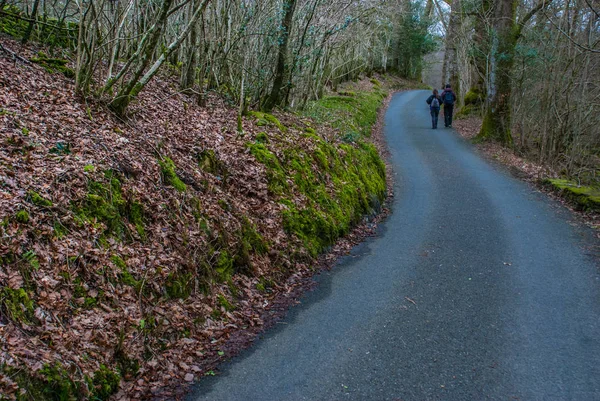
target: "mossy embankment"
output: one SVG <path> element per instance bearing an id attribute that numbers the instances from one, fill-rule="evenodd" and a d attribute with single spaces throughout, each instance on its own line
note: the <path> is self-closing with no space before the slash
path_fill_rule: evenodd
<path id="1" fill-rule="evenodd" d="M 542 183 L 545 187 L 559 194 L 573 204 L 577 210 L 600 212 L 600 188 L 591 186 L 583 186 L 576 182 L 566 179 L 545 179 Z"/>
<path id="2" fill-rule="evenodd" d="M 2 85 L 0 172 L 0 343 L 0 399 L 108 399 L 119 391 L 131 398 L 173 397 L 168 391 L 191 378 L 199 379 L 210 365 L 227 356 L 227 344 L 236 332 L 258 330 L 269 312 L 264 308 L 303 277 L 310 275 L 315 258 L 365 217 L 377 211 L 385 197 L 385 166 L 369 139 L 370 130 L 386 92 L 377 80 L 324 98 L 299 113 L 251 114 L 242 119 L 243 134 L 238 133 L 237 112 L 215 93 L 207 98 L 209 107 L 200 108 L 192 97 L 172 92 L 172 78 L 164 75 L 140 95 L 136 120 L 124 122 L 112 116 L 101 103 L 85 102 L 74 96 L 72 78 L 33 66 L 0 59 L 0 81 Z M 36 57 L 37 51 L 31 50 L 24 58 Z M 156 96 L 166 100 L 157 105 Z"/>

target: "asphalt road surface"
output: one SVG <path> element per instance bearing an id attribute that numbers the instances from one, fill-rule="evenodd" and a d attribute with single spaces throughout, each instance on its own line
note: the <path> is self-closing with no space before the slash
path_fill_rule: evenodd
<path id="1" fill-rule="evenodd" d="M 203 379 L 189 400 L 490 400 L 600 400 L 600 273 L 588 247 L 594 244 L 592 232 L 572 222 L 569 212 L 500 168 L 483 160 L 450 129 L 431 130 L 426 103 L 427 91 L 410 91 L 395 96 L 386 117 L 386 133 L 397 175 L 393 213 L 380 228 L 379 235 L 359 246 L 333 270 L 318 276 L 319 288 L 303 297 L 302 304 L 292 309 L 286 319 L 240 356 L 222 366 L 218 376 Z"/>

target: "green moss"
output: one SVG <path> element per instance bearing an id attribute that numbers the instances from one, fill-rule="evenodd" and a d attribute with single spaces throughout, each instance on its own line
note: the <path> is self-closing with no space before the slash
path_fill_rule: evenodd
<path id="1" fill-rule="evenodd" d="M 577 183 L 566 179 L 548 179 L 544 181 L 546 185 L 550 186 L 572 202 L 581 210 L 589 210 L 600 211 L 600 188 L 588 186 L 581 186 Z"/>
<path id="2" fill-rule="evenodd" d="M 472 89 L 466 93 L 464 98 L 464 102 L 465 106 L 470 105 L 472 105 L 477 106 L 482 104 L 483 103 L 483 99 L 482 95 L 480 91 L 476 89 Z"/>
<path id="3" fill-rule="evenodd" d="M 235 273 L 239 273 L 239 272 L 247 274 L 251 273 L 252 264 L 250 254 L 253 252 L 260 255 L 265 254 L 268 250 L 268 244 L 261 235 L 257 232 L 255 227 L 247 218 L 243 218 L 242 225 L 237 242 L 237 248 L 231 252 L 233 252 L 233 268 Z"/>
<path id="4" fill-rule="evenodd" d="M 217 157 L 216 153 L 212 150 L 204 150 L 199 153 L 197 157 L 199 166 L 202 170 L 214 175 L 221 176 L 224 180 L 228 175 L 228 171 L 224 163 Z"/>
<path id="5" fill-rule="evenodd" d="M 338 91 L 338 94 L 341 96 L 347 96 L 352 97 L 356 96 L 356 92 L 352 91 Z"/>
<path id="6" fill-rule="evenodd" d="M 257 134 L 256 138 L 256 142 L 264 144 L 268 144 L 269 143 L 269 139 L 266 133 L 265 132 L 261 132 Z"/>
<path id="7" fill-rule="evenodd" d="M 225 200 L 223 199 L 219 199 L 217 203 L 224 211 L 229 212 L 231 211 L 231 207 L 229 203 Z"/>
<path id="8" fill-rule="evenodd" d="M 66 66 L 69 61 L 64 59 L 50 58 L 42 52 L 39 52 L 37 57 L 31 57 L 30 61 L 39 65 L 43 67 L 47 72 L 52 73 L 58 72 L 62 73 L 65 77 L 70 78 L 74 78 L 75 74 L 74 70 Z"/>
<path id="9" fill-rule="evenodd" d="M 219 254 L 216 261 L 214 268 L 215 272 L 216 272 L 218 281 L 224 282 L 231 278 L 235 272 L 234 267 L 234 261 L 228 251 L 222 250 Z"/>
<path id="10" fill-rule="evenodd" d="M 109 400 L 110 396 L 116 393 L 119 389 L 119 385 L 121 377 L 118 373 L 111 370 L 104 365 L 100 365 L 100 368 L 95 372 L 92 378 L 88 378 L 88 386 L 90 389 L 93 400 L 100 400 L 104 401 Z"/>
<path id="11" fill-rule="evenodd" d="M 370 81 L 371 83 L 377 87 L 381 87 L 382 86 L 381 82 L 374 78 L 373 77 Z"/>
<path id="12" fill-rule="evenodd" d="M 77 299 L 82 298 L 84 299 L 83 305 L 81 307 L 85 309 L 91 309 L 95 308 L 98 304 L 104 297 L 104 293 L 102 290 L 98 291 L 98 295 L 94 297 L 88 296 L 88 292 L 85 287 L 82 279 L 78 277 L 73 281 L 73 298 Z"/>
<path id="13" fill-rule="evenodd" d="M 28 22 L 21 19 L 7 16 L 2 16 L 0 19 L 0 32 L 4 33 L 10 36 L 17 38 L 22 38 L 26 31 L 28 26 Z M 4 6 L 3 11 L 14 15 L 20 15 L 21 11 L 18 7 L 10 5 Z"/>
<path id="14" fill-rule="evenodd" d="M 184 273 L 172 272 L 168 277 L 165 286 L 166 292 L 171 299 L 187 299 L 191 295 L 193 287 L 194 282 L 194 278 L 193 274 L 189 273 Z"/>
<path id="15" fill-rule="evenodd" d="M 42 24 L 37 24 L 32 32 L 31 39 L 52 46 L 74 50 L 76 45 L 78 26 L 76 23 L 63 21 L 41 14 L 36 17 Z M 19 16 L 30 18 L 20 8 L 12 5 L 5 5 L 3 10 L 7 15 L 0 15 L 0 31 L 15 38 L 21 39 L 27 30 L 29 22 L 23 19 L 12 17 Z"/>
<path id="16" fill-rule="evenodd" d="M 304 129 L 305 133 L 314 135 L 316 136 L 317 131 L 313 128 L 311 127 L 307 127 Z"/>
<path id="17" fill-rule="evenodd" d="M 228 300 L 227 299 L 224 295 L 220 294 L 217 296 L 217 300 L 220 306 L 222 307 L 228 312 L 234 311 L 236 309 L 234 305 Z"/>
<path id="18" fill-rule="evenodd" d="M 22 262 L 23 261 L 28 264 L 31 269 L 38 270 L 40 267 L 39 261 L 37 257 L 37 256 L 33 250 L 29 250 L 25 252 L 21 255 Z"/>
<path id="19" fill-rule="evenodd" d="M 267 293 L 268 292 L 274 287 L 275 287 L 275 282 L 272 280 L 265 277 L 261 277 L 256 285 L 257 290 L 258 290 L 263 293 Z"/>
<path id="20" fill-rule="evenodd" d="M 95 170 L 95 166 L 94 166 L 90 164 L 85 166 L 84 167 L 84 172 L 89 173 L 94 172 Z"/>
<path id="21" fill-rule="evenodd" d="M 125 222 L 125 218 L 134 225 L 139 236 L 143 239 L 145 238 L 143 206 L 139 202 L 125 199 L 120 182 L 113 172 L 109 170 L 104 174 L 108 182 L 92 181 L 88 183 L 88 193 L 85 198 L 75 203 L 73 207 L 76 215 L 80 221 L 85 222 L 100 221 L 106 225 L 106 229 L 103 234 L 105 236 L 113 236 L 121 239 L 125 239 L 125 234 L 131 234 Z"/>
<path id="22" fill-rule="evenodd" d="M 16 221 L 20 223 L 25 224 L 29 222 L 30 218 L 29 213 L 25 210 L 20 210 L 16 213 L 15 217 Z"/>
<path id="23" fill-rule="evenodd" d="M 30 202 L 37 206 L 44 207 L 52 207 L 53 205 L 52 201 L 49 200 L 43 197 L 38 193 L 34 191 L 28 191 L 28 198 Z"/>
<path id="24" fill-rule="evenodd" d="M 292 176 L 296 187 L 309 199 L 308 205 L 300 209 L 290 201 L 281 202 L 288 208 L 283 213 L 284 227 L 286 231 L 299 237 L 303 242 L 307 250 L 314 256 L 334 243 L 336 239 L 343 235 L 366 214 L 378 209 L 385 196 L 385 166 L 373 145 L 363 143 L 356 146 L 342 145 L 338 148 L 331 144 L 321 141 L 312 156 L 301 151 L 288 151 L 286 161 L 287 173 Z M 334 185 L 334 193 L 330 193 L 322 183 L 322 180 L 313 169 L 315 165 L 319 166 L 318 174 L 328 174 Z"/>
<path id="25" fill-rule="evenodd" d="M 347 137 L 352 144 L 336 145 L 325 141 L 317 136 L 314 130 L 309 127 L 303 136 L 314 142 L 313 151 L 307 151 L 301 148 L 287 148 L 277 155 L 264 143 L 248 144 L 250 151 L 267 169 L 268 188 L 283 198 L 279 201 L 286 207 L 282 213 L 284 228 L 287 233 L 299 238 L 310 255 L 315 256 L 334 243 L 336 239 L 345 234 L 367 214 L 371 213 L 380 207 L 386 193 L 385 166 L 374 146 L 364 142 L 362 138 L 369 135 L 378 115 L 378 110 L 386 95 L 383 91 L 376 90 L 368 93 L 358 93 L 354 96 L 337 96 L 327 97 L 309 105 L 305 114 L 321 123 L 329 123 L 340 129 L 342 138 Z M 241 248 L 234 257 L 234 267 L 239 268 L 252 248 L 251 244 L 242 242 Z M 284 198 L 293 198 L 297 190 L 307 199 L 301 206 Z M 326 181 L 333 185 L 325 186 Z"/>
<path id="26" fill-rule="evenodd" d="M 114 354 L 114 358 L 117 364 L 118 371 L 120 376 L 126 380 L 130 380 L 136 376 L 139 372 L 140 366 L 139 361 L 135 358 L 129 356 L 124 350 L 123 346 L 125 338 L 125 333 L 122 329 L 120 333 L 119 341 L 115 350 Z"/>
<path id="27" fill-rule="evenodd" d="M 165 158 L 161 161 L 158 162 L 161 168 L 161 172 L 164 183 L 173 187 L 180 192 L 185 192 L 187 188 L 186 184 L 180 179 L 176 173 L 176 168 L 174 162 L 169 158 Z"/>
<path id="28" fill-rule="evenodd" d="M 72 153 L 71 148 L 71 144 L 69 143 L 61 142 L 57 142 L 55 146 L 48 151 L 52 154 L 59 155 L 68 155 Z"/>
<path id="29" fill-rule="evenodd" d="M 464 106 L 460 108 L 460 110 L 456 113 L 454 118 L 457 120 L 463 118 L 479 113 L 479 109 L 475 107 L 471 104 Z"/>
<path id="30" fill-rule="evenodd" d="M 246 243 L 250 249 L 260 255 L 265 254 L 268 250 L 269 247 L 268 244 L 262 236 L 256 231 L 256 227 L 246 218 L 244 218 L 242 224 L 242 242 Z"/>
<path id="31" fill-rule="evenodd" d="M 68 233 L 68 229 L 58 220 L 55 220 L 53 224 L 53 228 L 55 235 L 57 239 L 61 239 Z"/>
<path id="32" fill-rule="evenodd" d="M 128 218 L 134 225 L 138 234 L 142 239 L 146 239 L 146 235 L 144 227 L 144 212 L 142 204 L 138 202 L 133 201 L 128 204 Z"/>
<path id="33" fill-rule="evenodd" d="M 13 289 L 5 286 L 0 292 L 0 302 L 6 315 L 13 321 L 17 323 L 28 324 L 33 324 L 35 306 L 28 293 L 23 289 Z"/>
<path id="34" fill-rule="evenodd" d="M 252 111 L 248 113 L 257 119 L 257 126 L 274 126 L 278 128 L 282 132 L 287 132 L 287 127 L 284 126 L 276 117 L 271 114 L 262 112 Z"/>
<path id="35" fill-rule="evenodd" d="M 288 189 L 288 185 L 286 175 L 276 155 L 269 150 L 264 144 L 258 143 L 250 143 L 248 146 L 252 155 L 254 155 L 256 159 L 267 167 L 267 171 L 268 187 L 270 191 L 276 194 L 283 194 Z"/>
<path id="36" fill-rule="evenodd" d="M 130 272 L 125 261 L 121 257 L 117 255 L 112 255 L 111 260 L 116 267 L 120 270 L 119 277 L 120 281 L 124 284 L 133 287 L 137 293 L 141 288 L 142 282 L 134 277 Z"/>
<path id="37" fill-rule="evenodd" d="M 52 364 L 46 364 L 38 371 L 34 373 L 29 372 L 25 369 L 16 370 L 7 372 L 17 384 L 20 390 L 17 396 L 17 401 L 47 400 L 48 401 L 73 401 L 82 398 L 82 393 L 79 385 L 75 383 L 68 372 L 59 362 Z"/>

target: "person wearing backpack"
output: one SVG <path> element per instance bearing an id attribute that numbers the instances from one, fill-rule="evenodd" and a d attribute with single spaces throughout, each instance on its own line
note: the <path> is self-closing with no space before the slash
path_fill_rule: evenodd
<path id="1" fill-rule="evenodd" d="M 430 112 L 432 119 L 432 128 L 437 129 L 438 118 L 442 101 L 442 98 L 438 94 L 438 90 L 434 89 L 432 94 L 426 101 L 430 108 Z"/>
<path id="2" fill-rule="evenodd" d="M 452 121 L 454 104 L 456 100 L 456 96 L 452 90 L 450 84 L 447 84 L 445 89 L 442 93 L 441 97 L 443 102 L 444 108 L 444 116 L 445 122 L 444 120 L 445 127 L 452 127 Z"/>

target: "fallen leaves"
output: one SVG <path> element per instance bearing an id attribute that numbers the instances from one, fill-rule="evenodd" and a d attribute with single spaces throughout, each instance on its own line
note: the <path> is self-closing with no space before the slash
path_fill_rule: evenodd
<path id="1" fill-rule="evenodd" d="M 123 381 L 113 399 L 173 399 L 185 389 L 180 386 L 212 372 L 217 363 L 252 342 L 255 336 L 278 319 L 306 288 L 311 286 L 314 262 L 289 256 L 295 252 L 302 256 L 301 241 L 284 233 L 281 215 L 284 207 L 267 188 L 267 169 L 249 153 L 246 144 L 264 130 L 283 146 L 299 146 L 309 150 L 315 146 L 300 128 L 290 128 L 285 137 L 275 128 L 255 126 L 253 118 L 243 120 L 245 136 L 237 135 L 236 111 L 215 95 L 209 95 L 207 108 L 200 108 L 186 95 L 172 93 L 170 77 L 157 78 L 142 92 L 129 121 L 118 120 L 98 102 L 83 102 L 75 95 L 72 82 L 60 75 L 50 75 L 35 65 L 22 65 L 0 55 L 0 220 L 6 222 L 0 229 L 0 287 L 26 288 L 34 304 L 35 324 L 20 325 L 0 315 L 0 365 L 19 370 L 39 371 L 45 364 L 59 362 L 82 384 L 84 375 L 92 377 L 101 364 L 113 369 L 124 360 L 137 361 L 140 369 Z M 244 219 L 248 219 L 271 245 L 267 255 L 251 254 L 252 275 L 236 274 L 225 284 L 195 282 L 190 297 L 181 299 L 166 296 L 165 286 L 172 272 L 196 270 L 220 254 L 219 247 L 233 246 Z M 90 187 L 109 184 L 114 176 L 119 176 L 122 197 L 127 204 L 140 203 L 144 209 L 143 233 L 133 222 L 123 216 L 119 235 L 107 235 L 110 223 L 97 217 L 83 218 L 76 208 L 90 198 Z M 319 261 L 327 266 L 365 236 L 375 234 L 374 222 L 358 226 Z M 158 158 L 170 157 L 189 188 L 181 194 L 163 183 Z M 197 156 L 211 149 L 228 174 L 214 174 L 201 168 Z M 0 393 L 14 395 L 17 388 L 10 376 L 0 372 Z M 26 58 L 34 54 L 35 50 L 8 40 L 11 49 Z M 306 123 L 295 115 L 277 115 L 290 127 L 303 127 Z M 217 293 L 236 300 L 233 311 L 219 303 Z M 15 214 L 24 209 L 30 218 L 27 223 L 16 221 Z M 43 205 L 32 201 L 32 192 L 49 201 Z M 28 252 L 37 259 L 35 266 L 20 256 Z M 331 140 L 336 134 L 324 128 L 318 132 Z M 261 278 L 270 283 L 268 289 L 258 291 Z M 307 200 L 295 193 L 293 201 L 299 205 Z M 206 254 L 210 247 L 218 248 L 214 255 Z M 109 185 L 114 200 L 117 192 Z"/>

